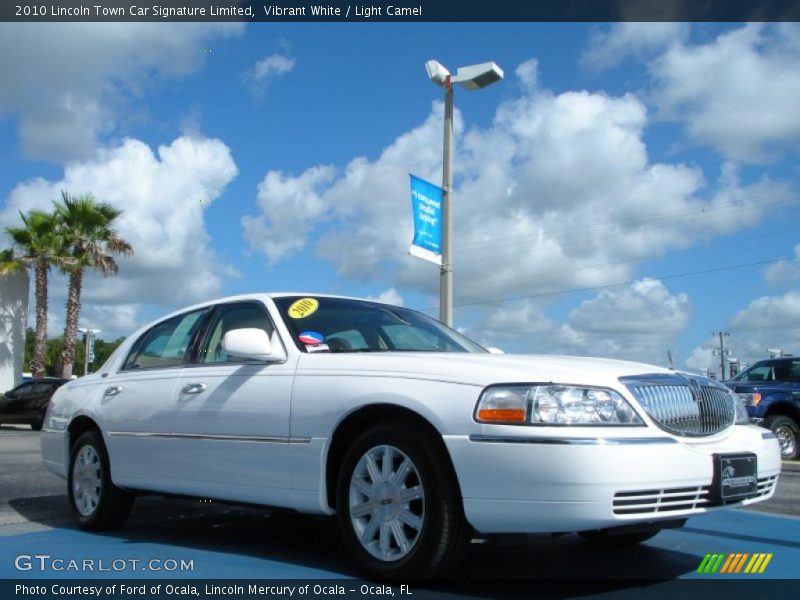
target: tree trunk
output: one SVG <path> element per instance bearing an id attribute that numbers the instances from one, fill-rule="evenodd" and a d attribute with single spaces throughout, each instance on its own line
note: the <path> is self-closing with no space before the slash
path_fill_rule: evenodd
<path id="1" fill-rule="evenodd" d="M 62 368 L 61 377 L 67 379 L 71 378 L 74 364 L 76 349 L 76 339 L 77 329 L 81 305 L 80 300 L 83 272 L 83 268 L 70 273 L 67 302 L 66 305 L 66 320 L 64 336 L 64 342 L 61 357 Z"/>
<path id="2" fill-rule="evenodd" d="M 35 262 L 35 291 L 36 313 L 36 327 L 34 349 L 33 356 L 30 364 L 31 372 L 34 377 L 45 377 L 45 359 L 47 324 L 47 305 L 48 297 L 47 293 L 48 281 L 48 263 L 44 260 L 40 259 Z"/>

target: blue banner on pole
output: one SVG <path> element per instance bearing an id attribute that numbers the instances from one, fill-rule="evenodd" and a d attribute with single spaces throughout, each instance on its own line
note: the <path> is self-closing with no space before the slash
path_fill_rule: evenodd
<path id="1" fill-rule="evenodd" d="M 442 241 L 442 202 L 443 192 L 442 188 L 411 174 L 411 195 L 414 226 L 414 236 L 409 250 L 410 254 L 437 264 L 442 265 L 441 249 Z"/>

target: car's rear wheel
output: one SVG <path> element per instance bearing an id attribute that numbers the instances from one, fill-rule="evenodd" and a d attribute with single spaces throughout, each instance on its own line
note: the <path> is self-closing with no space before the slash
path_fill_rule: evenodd
<path id="1" fill-rule="evenodd" d="M 368 430 L 357 439 L 345 454 L 337 485 L 337 510 L 339 524 L 345 544 L 361 568 L 370 575 L 383 578 L 404 577 L 422 578 L 446 572 L 461 560 L 470 542 L 472 531 L 465 518 L 456 478 L 448 458 L 433 436 L 411 430 L 411 426 L 379 425 Z"/>
<path id="2" fill-rule="evenodd" d="M 604 530 L 596 530 L 579 532 L 579 535 L 585 540 L 593 544 L 608 547 L 620 547 L 637 545 L 651 539 L 659 533 L 662 529 L 657 528 L 652 530 L 619 534 L 614 534 Z"/>
<path id="3" fill-rule="evenodd" d="M 782 415 L 774 415 L 765 419 L 764 425 L 774 433 L 778 440 L 782 459 L 787 460 L 791 460 L 797 458 L 800 453 L 800 449 L 798 445 L 798 434 L 799 430 L 798 425 L 792 418 Z"/>
<path id="4" fill-rule="evenodd" d="M 68 489 L 70 504 L 74 515 L 80 527 L 91 530 L 111 530 L 121 526 L 129 514 L 133 500 L 133 495 L 115 486 L 111 480 L 108 455 L 101 437 L 97 431 L 90 430 L 82 434 L 72 448 L 68 480 Z"/>

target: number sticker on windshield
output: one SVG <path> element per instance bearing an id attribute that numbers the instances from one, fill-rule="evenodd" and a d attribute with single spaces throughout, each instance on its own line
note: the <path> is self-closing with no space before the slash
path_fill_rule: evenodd
<path id="1" fill-rule="evenodd" d="M 289 316 L 294 319 L 299 319 L 307 317 L 317 311 L 319 304 L 317 300 L 313 298 L 303 298 L 296 301 L 289 307 L 288 312 Z"/>

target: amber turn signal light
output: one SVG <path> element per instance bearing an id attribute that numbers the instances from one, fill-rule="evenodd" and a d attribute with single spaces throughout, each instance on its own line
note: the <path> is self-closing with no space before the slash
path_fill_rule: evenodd
<path id="1" fill-rule="evenodd" d="M 482 422 L 507 423 L 520 423 L 525 422 L 525 410 L 520 408 L 483 408 L 478 411 L 478 420 Z"/>

